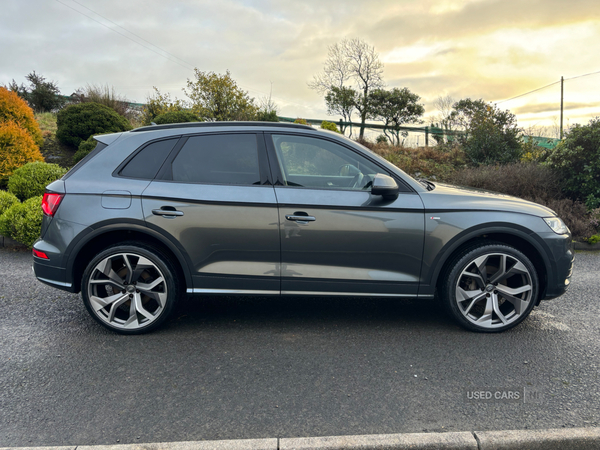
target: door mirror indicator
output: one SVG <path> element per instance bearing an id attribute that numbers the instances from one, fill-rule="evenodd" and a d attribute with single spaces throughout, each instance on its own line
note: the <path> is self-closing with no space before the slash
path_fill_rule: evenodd
<path id="1" fill-rule="evenodd" d="M 399 192 L 399 188 L 395 180 L 389 176 L 384 174 L 379 173 L 375 175 L 375 176 L 372 182 L 371 195 L 381 195 L 384 199 L 389 200 L 394 200 L 398 198 Z"/>

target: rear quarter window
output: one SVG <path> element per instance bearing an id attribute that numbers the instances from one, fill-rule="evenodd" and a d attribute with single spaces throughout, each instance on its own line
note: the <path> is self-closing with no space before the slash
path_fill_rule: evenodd
<path id="1" fill-rule="evenodd" d="M 119 176 L 142 179 L 154 179 L 165 160 L 177 142 L 179 138 L 170 139 L 152 142 L 148 144 L 135 153 L 134 155 L 119 172 Z"/>

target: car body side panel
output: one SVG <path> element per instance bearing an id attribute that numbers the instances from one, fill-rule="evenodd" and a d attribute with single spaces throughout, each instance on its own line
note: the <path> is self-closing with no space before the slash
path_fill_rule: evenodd
<path id="1" fill-rule="evenodd" d="M 420 273 L 420 263 L 423 247 L 423 206 L 418 194 L 401 194 L 396 201 L 388 201 L 364 191 L 347 191 L 276 187 L 276 192 L 279 204 L 279 221 L 281 225 L 282 277 L 282 292 L 308 292 L 417 295 Z M 292 215 L 298 212 L 305 213 L 316 219 L 307 223 L 287 220 L 285 215 Z"/>
<path id="2" fill-rule="evenodd" d="M 511 213 L 504 211 L 456 211 L 438 209 L 425 211 L 425 250 L 423 256 L 421 286 L 419 293 L 423 295 L 434 293 L 438 278 L 453 252 L 472 239 L 491 234 L 513 235 L 526 241 L 536 249 L 544 263 L 548 278 L 548 289 L 553 288 L 562 276 L 563 285 L 566 274 L 564 268 L 558 268 L 556 262 L 557 257 L 554 253 L 562 253 L 563 257 L 572 260 L 569 235 L 558 235 L 550 231 L 546 224 L 540 217 L 518 213 Z M 559 249 L 551 250 L 547 243 L 554 241 Z M 546 236 L 545 240 L 539 237 Z"/>
<path id="3" fill-rule="evenodd" d="M 110 183 L 102 183 L 97 179 L 87 180 L 78 173 L 66 181 L 62 190 L 66 193 L 54 217 L 50 219 L 45 215 L 43 231 L 43 244 L 39 242 L 33 245 L 39 249 L 40 245 L 45 246 L 49 260 L 34 260 L 34 266 L 62 267 L 61 279 L 57 281 L 75 284 L 72 279 L 72 263 L 76 256 L 73 250 L 95 226 L 102 222 L 116 221 L 125 224 L 138 222 L 143 224 L 140 194 L 150 182 L 147 180 L 119 179 L 117 192 Z M 111 207 L 114 201 L 118 207 Z M 57 187 L 55 183 L 50 187 Z"/>
<path id="4" fill-rule="evenodd" d="M 178 242 L 186 249 L 191 265 L 194 287 L 197 293 L 207 290 L 220 290 L 273 291 L 278 294 L 280 288 L 279 271 L 280 256 L 279 249 L 279 225 L 274 191 L 272 186 L 235 186 L 153 181 L 144 193 L 142 201 L 145 219 L 148 225 Z M 158 215 L 152 212 L 165 207 L 171 208 L 184 214 L 171 218 Z"/>

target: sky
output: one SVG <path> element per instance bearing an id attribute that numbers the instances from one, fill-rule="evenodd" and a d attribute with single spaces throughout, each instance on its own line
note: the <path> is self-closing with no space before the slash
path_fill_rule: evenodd
<path id="1" fill-rule="evenodd" d="M 420 96 L 429 122 L 438 114 L 434 101 L 440 97 L 483 99 L 515 113 L 520 127 L 552 136 L 557 132 L 560 107 L 560 77 L 564 77 L 565 126 L 586 122 L 600 114 L 600 53 L 600 3 L 596 0 L 332 0 L 324 1 L 252 0 L 187 0 L 0 0 L 0 85 L 15 80 L 20 84 L 32 70 L 55 82 L 65 96 L 86 85 L 107 85 L 131 101 L 144 103 L 154 86 L 173 97 L 186 99 L 182 89 L 193 76 L 193 68 L 220 73 L 228 70 L 239 85 L 258 101 L 272 95 L 281 116 L 339 120 L 327 115 L 323 96 L 307 86 L 313 76 L 322 70 L 329 47 L 345 38 L 360 38 L 374 47 L 384 65 L 384 80 L 388 88 L 406 87 Z M 517 96 L 551 84 L 542 90 L 513 99 Z"/>

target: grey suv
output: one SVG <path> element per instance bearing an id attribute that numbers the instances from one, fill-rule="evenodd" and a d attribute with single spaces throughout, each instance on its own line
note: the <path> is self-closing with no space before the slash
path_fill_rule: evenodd
<path id="1" fill-rule="evenodd" d="M 338 134 L 299 125 L 252 122 L 217 122 L 142 127 L 126 133 L 97 136 L 97 147 L 61 179 L 49 185 L 43 201 L 44 216 L 41 237 L 33 246 L 34 268 L 38 280 L 63 290 L 82 293 L 83 301 L 93 318 L 111 330 L 128 334 L 150 331 L 164 322 L 180 295 L 189 294 L 355 296 L 432 298 L 437 293 L 451 316 L 466 329 L 485 332 L 503 331 L 520 323 L 542 299 L 551 299 L 564 293 L 570 282 L 573 256 L 570 231 L 553 211 L 537 204 L 505 196 L 416 180 L 362 146 Z"/>

